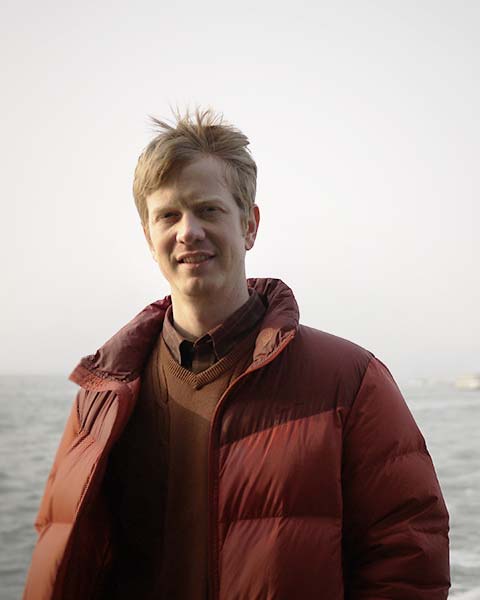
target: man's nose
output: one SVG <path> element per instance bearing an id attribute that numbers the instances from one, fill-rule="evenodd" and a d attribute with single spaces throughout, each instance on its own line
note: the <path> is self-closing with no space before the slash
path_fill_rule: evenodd
<path id="1" fill-rule="evenodd" d="M 177 243 L 190 244 L 203 240 L 205 237 L 205 233 L 201 221 L 193 214 L 186 212 L 178 223 L 177 238 Z"/>

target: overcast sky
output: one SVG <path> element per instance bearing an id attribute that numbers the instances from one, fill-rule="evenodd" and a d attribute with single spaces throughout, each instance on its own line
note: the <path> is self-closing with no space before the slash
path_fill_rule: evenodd
<path id="1" fill-rule="evenodd" d="M 0 372 L 69 373 L 81 356 L 91 353 L 147 304 L 169 292 L 147 249 L 131 195 L 132 174 L 139 154 L 152 136 L 147 115 L 170 118 L 170 105 L 212 106 L 247 134 L 259 169 L 257 201 L 263 213 L 259 236 L 247 262 L 248 275 L 281 277 L 295 292 L 304 323 L 350 339 L 374 352 L 400 381 L 419 376 L 447 378 L 480 369 L 479 275 L 480 107 L 480 2 L 456 1 L 244 2 L 63 2 L 6 2 L 1 25 L 2 87 L 0 152 L 3 188 L 1 231 L 2 273 Z"/>

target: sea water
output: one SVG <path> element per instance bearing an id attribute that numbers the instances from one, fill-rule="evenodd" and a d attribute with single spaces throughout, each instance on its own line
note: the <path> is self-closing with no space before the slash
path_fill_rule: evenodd
<path id="1" fill-rule="evenodd" d="M 47 376 L 5 376 L 0 378 L 0 585 L 0 600 L 15 600 L 20 599 L 36 536 L 33 524 L 45 483 L 61 433 L 77 387 L 63 377 Z M 450 597 L 465 600 L 480 600 L 480 438 L 478 431 L 480 420 L 480 391 L 460 391 L 449 385 L 401 387 L 408 404 L 427 441 L 450 513 L 452 586 Z"/>

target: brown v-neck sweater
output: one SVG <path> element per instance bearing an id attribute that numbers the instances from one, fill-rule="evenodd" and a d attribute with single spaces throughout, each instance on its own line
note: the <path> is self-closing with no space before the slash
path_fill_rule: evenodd
<path id="1" fill-rule="evenodd" d="M 155 352 L 157 356 L 149 363 L 152 368 L 157 369 L 158 397 L 165 398 L 168 406 L 169 420 L 168 489 L 166 513 L 163 576 L 164 598 L 188 600 L 204 600 L 208 599 L 207 578 L 208 564 L 207 541 L 208 513 L 208 447 L 210 426 L 217 403 L 230 384 L 251 364 L 254 343 L 258 331 L 258 326 L 237 344 L 234 349 L 208 369 L 196 374 L 179 365 L 173 357 L 161 335 Z"/>

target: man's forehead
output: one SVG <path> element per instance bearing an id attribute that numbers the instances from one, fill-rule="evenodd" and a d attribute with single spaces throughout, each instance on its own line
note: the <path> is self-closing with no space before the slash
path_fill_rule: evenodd
<path id="1" fill-rule="evenodd" d="M 173 176 L 170 183 L 175 186 L 214 186 L 227 187 L 227 182 L 226 178 L 227 170 L 227 166 L 222 160 L 210 155 L 201 156 L 189 162 L 180 168 Z"/>
<path id="2" fill-rule="evenodd" d="M 206 156 L 195 160 L 187 164 L 149 196 L 158 200 L 186 202 L 208 199 L 216 199 L 220 200 L 227 190 L 230 194 L 230 189 L 226 177 L 225 163 L 213 157 Z"/>

